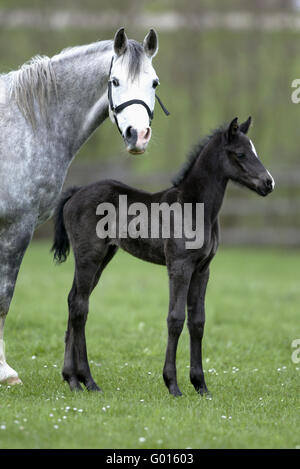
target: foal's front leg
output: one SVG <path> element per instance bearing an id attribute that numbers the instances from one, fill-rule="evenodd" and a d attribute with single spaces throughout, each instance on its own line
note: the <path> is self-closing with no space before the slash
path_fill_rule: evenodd
<path id="1" fill-rule="evenodd" d="M 163 377 L 171 395 L 178 396 L 182 395 L 177 383 L 176 362 L 176 352 L 179 338 L 183 328 L 185 317 L 185 310 L 188 290 L 192 272 L 192 268 L 182 262 L 177 262 L 168 268 L 169 280 L 169 290 L 170 294 L 169 303 L 169 309 L 167 321 L 168 327 L 168 342 L 166 352 L 165 362 L 163 372 Z"/>
<path id="2" fill-rule="evenodd" d="M 188 304 L 188 327 L 190 335 L 190 379 L 197 392 L 201 394 L 201 395 L 208 392 L 204 377 L 202 362 L 202 340 L 204 331 L 205 319 L 205 304 L 204 306 L 206 289 L 209 277 L 209 272 L 208 268 L 205 272 L 195 271 L 191 279 L 188 295 L 187 306 Z"/>

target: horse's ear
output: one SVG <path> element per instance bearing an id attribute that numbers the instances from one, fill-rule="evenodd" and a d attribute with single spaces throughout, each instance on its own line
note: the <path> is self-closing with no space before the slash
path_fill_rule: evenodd
<path id="1" fill-rule="evenodd" d="M 154 57 L 157 54 L 159 46 L 158 43 L 158 36 L 155 30 L 151 28 L 149 32 L 144 39 L 143 44 L 144 50 L 147 56 L 150 58 Z"/>
<path id="2" fill-rule="evenodd" d="M 249 116 L 249 118 L 239 126 L 241 132 L 244 132 L 242 133 L 247 134 L 248 131 L 251 124 L 251 116 Z"/>
<path id="3" fill-rule="evenodd" d="M 238 120 L 238 119 L 236 116 L 231 122 L 228 128 L 227 135 L 228 142 L 230 142 L 232 141 L 234 137 L 237 133 L 239 129 Z"/>
<path id="4" fill-rule="evenodd" d="M 128 42 L 127 36 L 126 36 L 124 28 L 120 28 L 116 33 L 114 39 L 114 51 L 117 56 L 119 56 L 123 55 L 127 48 Z"/>

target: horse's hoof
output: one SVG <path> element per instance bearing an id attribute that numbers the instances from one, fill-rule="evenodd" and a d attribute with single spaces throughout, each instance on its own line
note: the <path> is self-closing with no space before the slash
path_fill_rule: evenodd
<path id="1" fill-rule="evenodd" d="M 10 385 L 10 386 L 13 385 L 21 385 L 23 384 L 21 380 L 18 376 L 12 376 L 14 377 L 10 377 L 6 380 L 5 384 Z"/>

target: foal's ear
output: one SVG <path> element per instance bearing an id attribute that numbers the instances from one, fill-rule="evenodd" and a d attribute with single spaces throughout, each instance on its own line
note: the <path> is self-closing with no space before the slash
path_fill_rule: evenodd
<path id="1" fill-rule="evenodd" d="M 238 119 L 236 116 L 231 122 L 228 128 L 227 135 L 228 142 L 230 142 L 232 141 L 234 137 L 237 133 L 239 129 L 238 120 Z"/>
<path id="2" fill-rule="evenodd" d="M 119 56 L 123 55 L 127 48 L 128 42 L 127 36 L 126 36 L 124 28 L 120 28 L 116 33 L 114 39 L 114 51 L 117 56 Z"/>
<path id="3" fill-rule="evenodd" d="M 158 43 L 158 36 L 155 30 L 151 28 L 149 32 L 144 39 L 143 44 L 144 50 L 147 56 L 150 58 L 154 57 L 157 54 L 159 46 Z"/>
<path id="4" fill-rule="evenodd" d="M 251 116 L 249 116 L 249 118 L 239 126 L 241 132 L 244 132 L 242 133 L 247 134 L 248 131 L 251 124 Z"/>

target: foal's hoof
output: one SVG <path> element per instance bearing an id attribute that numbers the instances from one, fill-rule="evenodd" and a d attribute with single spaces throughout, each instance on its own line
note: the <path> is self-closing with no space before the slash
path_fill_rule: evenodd
<path id="1" fill-rule="evenodd" d="M 13 385 L 21 385 L 23 384 L 21 380 L 18 376 L 12 376 L 14 377 L 7 378 L 7 379 L 4 384 L 12 386 L 11 385 L 15 386 Z"/>
<path id="2" fill-rule="evenodd" d="M 93 383 L 87 384 L 86 387 L 88 391 L 97 392 L 102 392 L 102 390 L 94 381 Z"/>
<path id="3" fill-rule="evenodd" d="M 196 389 L 197 393 L 201 395 L 201 396 L 205 396 L 206 398 L 210 398 L 211 396 L 211 395 L 208 389 L 206 387 L 204 388 L 200 388 Z"/>
<path id="4" fill-rule="evenodd" d="M 177 387 L 179 386 L 170 386 L 169 389 L 170 394 L 174 396 L 174 397 L 178 397 L 183 395 L 182 394 L 179 388 Z"/>
<path id="5" fill-rule="evenodd" d="M 67 380 L 68 383 L 71 391 L 74 392 L 79 392 L 83 391 L 83 389 L 79 382 L 76 378 L 69 378 L 71 379 Z"/>

